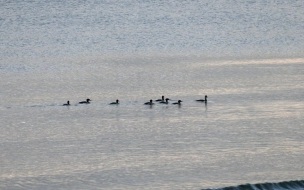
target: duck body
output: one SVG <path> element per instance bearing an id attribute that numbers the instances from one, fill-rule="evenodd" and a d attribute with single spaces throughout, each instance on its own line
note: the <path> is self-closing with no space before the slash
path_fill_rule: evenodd
<path id="1" fill-rule="evenodd" d="M 157 102 L 165 101 L 164 96 L 161 97 L 163 98 L 155 100 Z"/>
<path id="2" fill-rule="evenodd" d="M 154 104 L 152 99 L 148 102 L 144 103 L 144 105 L 153 105 Z"/>
<path id="3" fill-rule="evenodd" d="M 178 102 L 171 103 L 177 105 L 181 105 L 181 102 L 183 101 L 179 100 L 178 101 Z"/>
<path id="4" fill-rule="evenodd" d="M 200 99 L 195 101 L 203 102 L 207 103 L 207 95 L 205 95 L 205 99 Z"/>
<path id="5" fill-rule="evenodd" d="M 91 99 L 90 101 L 90 99 L 86 99 L 86 101 L 82 101 L 78 103 L 80 104 L 90 104 Z"/>
<path id="6" fill-rule="evenodd" d="M 162 101 L 158 103 L 164 104 L 168 104 L 168 102 L 169 98 L 166 98 L 165 101 Z"/>
<path id="7" fill-rule="evenodd" d="M 70 106 L 70 101 L 66 101 L 68 102 L 65 104 L 62 105 L 64 106 Z"/>
<path id="8" fill-rule="evenodd" d="M 119 100 L 118 99 L 114 102 L 110 103 L 110 105 L 118 105 L 119 104 Z"/>

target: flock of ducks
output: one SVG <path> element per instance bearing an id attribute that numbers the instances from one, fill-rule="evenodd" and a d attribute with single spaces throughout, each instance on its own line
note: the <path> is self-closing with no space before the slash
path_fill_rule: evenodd
<path id="1" fill-rule="evenodd" d="M 169 100 L 172 100 L 168 98 L 165 99 L 163 95 L 161 99 L 154 100 L 156 101 L 154 102 L 159 102 L 161 104 L 169 104 Z M 86 101 L 82 101 L 78 103 L 80 104 L 90 104 L 91 99 L 86 99 Z M 199 102 L 203 102 L 207 103 L 207 95 L 205 95 L 205 99 L 201 99 L 195 100 Z M 153 105 L 155 104 L 152 99 L 148 102 L 144 103 L 144 105 Z M 114 102 L 110 103 L 110 105 L 117 105 L 119 104 L 119 100 L 118 99 Z M 177 105 L 181 105 L 181 100 L 176 101 L 178 102 L 171 103 Z M 69 100 L 66 104 L 63 104 L 63 106 L 67 106 L 71 105 Z"/>

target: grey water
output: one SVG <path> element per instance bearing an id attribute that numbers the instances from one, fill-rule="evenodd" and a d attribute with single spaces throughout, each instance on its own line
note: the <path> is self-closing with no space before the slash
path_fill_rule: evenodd
<path id="1" fill-rule="evenodd" d="M 233 187 L 243 184 L 258 184 L 271 183 L 291 185 L 296 180 L 303 180 L 304 120 L 304 58 L 303 54 L 304 36 L 304 10 L 302 1 L 127 1 L 0 1 L 0 189 L 197 189 Z M 163 95 L 171 99 L 168 104 L 143 105 L 146 101 L 159 99 Z M 208 95 L 208 103 L 194 101 L 203 98 Z M 78 104 L 88 98 L 93 101 L 89 104 Z M 119 105 L 108 105 L 117 99 L 121 100 Z M 304 189 L 297 182 L 293 189 Z M 173 105 L 178 99 L 183 101 L 181 105 Z M 69 100 L 71 106 L 61 106 Z"/>

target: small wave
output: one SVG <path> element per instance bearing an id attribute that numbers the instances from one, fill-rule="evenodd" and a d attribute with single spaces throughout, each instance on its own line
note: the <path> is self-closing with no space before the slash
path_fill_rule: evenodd
<path id="1" fill-rule="evenodd" d="M 250 184 L 246 184 L 235 186 L 226 187 L 222 188 L 206 189 L 201 189 L 204 190 L 292 190 L 304 190 L 304 180 L 298 180 L 296 181 L 289 181 L 274 183 L 268 183 Z"/>

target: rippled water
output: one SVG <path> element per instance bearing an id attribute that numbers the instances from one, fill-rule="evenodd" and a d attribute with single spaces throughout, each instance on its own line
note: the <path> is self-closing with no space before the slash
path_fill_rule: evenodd
<path id="1" fill-rule="evenodd" d="M 303 102 L 304 86 L 304 59 L 300 57 L 303 43 L 303 27 L 300 21 L 303 16 L 302 1 L 274 2 L 251 1 L 230 4 L 225 1 L 180 1 L 174 2 L 106 1 L 29 2 L 1 2 L 0 69 L 0 189 L 196 189 L 232 186 L 249 183 L 279 182 L 303 179 L 303 140 L 304 106 Z M 172 99 L 168 105 L 156 104 L 150 107 L 142 104 L 152 99 L 158 99 L 163 95 Z M 93 99 L 90 105 L 77 104 L 87 98 Z M 194 101 L 208 95 L 208 104 Z M 118 105 L 108 105 L 118 98 L 122 102 Z M 181 106 L 170 104 L 180 99 L 183 101 Z M 62 106 L 69 99 L 71 106 Z"/>
<path id="2" fill-rule="evenodd" d="M 45 0 L 41 1 L 19 1 L 9 2 L 5 1 L 1 3 L 0 36 L 1 57 L 15 58 L 22 58 L 22 63 L 25 59 L 40 58 L 49 58 L 59 57 L 63 59 L 87 56 L 115 56 L 135 54 L 146 55 L 162 54 L 171 55 L 197 54 L 201 56 L 221 57 L 226 56 L 262 56 L 303 55 L 302 46 L 304 42 L 303 25 L 303 4 L 302 0 L 288 1 L 277 1 L 273 2 L 261 1 L 229 2 L 222 0 L 216 2 L 208 0 L 200 1 L 137 1 L 133 0 L 121 1 L 69 1 L 61 2 Z"/>
<path id="3" fill-rule="evenodd" d="M 49 76 L 40 75 L 29 78 L 19 76 L 9 76 L 14 79 L 10 86 L 20 87 L 5 90 L 7 100 L 1 108 L 2 115 L 1 120 L 1 174 L 2 188 L 25 188 L 38 189 L 42 188 L 104 189 L 195 189 L 239 184 L 251 182 L 278 181 L 302 178 L 303 138 L 303 121 L 304 107 L 302 99 L 303 89 L 303 59 L 292 59 L 278 63 L 274 60 L 237 61 L 212 63 L 208 64 L 199 62 L 188 63 L 168 63 L 164 65 L 148 64 L 142 67 L 137 67 L 140 61 L 134 64 L 109 63 L 108 69 L 101 68 L 105 63 L 91 64 L 85 71 L 79 67 L 58 75 L 48 83 L 38 82 L 46 80 Z M 158 99 L 162 94 L 174 100 L 183 99 L 182 106 L 156 104 L 151 107 L 142 104 L 151 98 Z M 94 101 L 88 105 L 80 105 L 76 103 L 88 97 Z M 202 98 L 206 93 L 209 98 L 207 104 L 196 102 L 195 99 Z M 81 72 L 79 83 L 67 78 Z M 121 100 L 120 106 L 107 105 L 117 98 Z M 60 105 L 69 99 L 72 105 L 66 108 Z M 22 84 L 16 82 L 19 77 L 30 80 Z M 61 86 L 62 76 L 68 85 Z M 21 95 L 10 97 L 9 93 Z"/>

